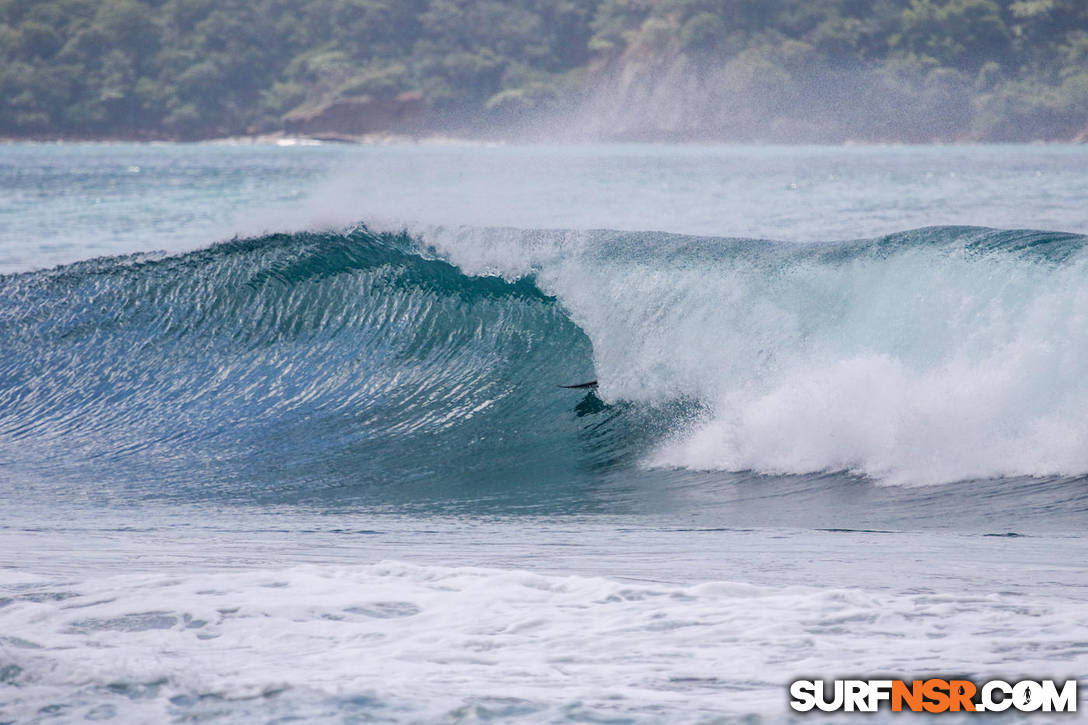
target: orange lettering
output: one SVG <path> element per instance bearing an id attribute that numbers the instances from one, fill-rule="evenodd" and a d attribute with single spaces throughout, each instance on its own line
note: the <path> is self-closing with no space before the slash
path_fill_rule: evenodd
<path id="1" fill-rule="evenodd" d="M 922 687 L 922 681 L 914 680 L 910 688 L 903 680 L 896 680 L 892 682 L 891 701 L 891 709 L 895 712 L 901 712 L 905 701 L 910 710 L 916 712 L 921 711 L 923 706 Z"/>
<path id="2" fill-rule="evenodd" d="M 975 695 L 977 688 L 971 681 L 965 680 L 952 680 L 949 682 L 950 698 L 950 710 L 957 712 L 961 710 L 972 712 L 976 710 L 971 698 Z"/>
<path id="3" fill-rule="evenodd" d="M 928 680 L 923 683 L 923 695 L 928 701 L 923 703 L 923 707 L 927 712 L 936 713 L 946 712 L 949 708 L 949 683 L 945 680 L 936 678 Z"/>

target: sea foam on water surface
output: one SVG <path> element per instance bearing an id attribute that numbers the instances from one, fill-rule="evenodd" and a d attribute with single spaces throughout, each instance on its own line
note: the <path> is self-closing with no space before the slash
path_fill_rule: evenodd
<path id="1" fill-rule="evenodd" d="M 685 586 L 479 568 L 458 568 L 385 562 L 370 565 L 301 567 L 221 572 L 119 575 L 84 581 L 35 581 L 5 573 L 9 600 L 0 612 L 0 668 L 8 684 L 0 700 L 3 717 L 29 721 L 49 708 L 68 719 L 111 713 L 126 721 L 209 715 L 330 717 L 345 711 L 372 718 L 440 720 L 468 713 L 554 722 L 591 715 L 645 721 L 691 722 L 739 714 L 786 715 L 786 682 L 799 672 L 949 672 L 991 674 L 1011 661 L 1033 673 L 1088 665 L 1085 652 L 1068 638 L 1087 623 L 1083 610 L 1044 597 L 923 591 L 903 592 L 711 582 Z"/>

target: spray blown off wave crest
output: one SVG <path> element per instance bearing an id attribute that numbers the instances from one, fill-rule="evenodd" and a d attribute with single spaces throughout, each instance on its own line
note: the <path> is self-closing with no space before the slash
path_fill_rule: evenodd
<path id="1" fill-rule="evenodd" d="M 0 464 L 19 480 L 92 482 L 97 495 L 204 496 L 296 502 L 320 494 L 379 501 L 437 493 L 484 501 L 542 488 L 548 500 L 579 499 L 599 472 L 633 468 L 802 474 L 845 470 L 889 483 L 922 484 L 981 478 L 1088 473 L 1088 266 L 1082 236 L 932 227 L 871 241 L 805 245 L 640 233 L 430 229 L 419 237 L 367 232 L 279 235 L 232 242 L 183 256 L 110 258 L 0 279 Z M 557 386 L 599 378 L 600 396 Z"/>

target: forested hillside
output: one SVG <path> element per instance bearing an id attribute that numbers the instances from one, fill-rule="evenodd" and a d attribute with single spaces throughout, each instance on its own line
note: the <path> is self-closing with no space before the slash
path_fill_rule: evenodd
<path id="1" fill-rule="evenodd" d="M 308 132 L 369 132 L 566 135 L 571 137 L 757 140 L 1009 140 L 1074 138 L 1088 130 L 1088 3 L 1083 0 L 358 0 L 0 0 L 0 135 L 15 137 L 198 138 L 296 129 Z"/>

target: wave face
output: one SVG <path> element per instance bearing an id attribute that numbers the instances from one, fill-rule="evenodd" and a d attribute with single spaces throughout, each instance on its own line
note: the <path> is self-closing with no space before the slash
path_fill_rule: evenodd
<path id="1" fill-rule="evenodd" d="M 336 488 L 472 486 L 473 495 L 486 497 L 529 469 L 537 481 L 576 481 L 579 473 L 623 459 L 637 432 L 616 422 L 617 409 L 588 423 L 574 410 L 581 396 L 556 385 L 587 380 L 592 374 L 590 341 L 532 281 L 466 276 L 446 262 L 426 257 L 408 237 L 357 230 L 346 234 L 300 234 L 236 241 L 175 258 L 114 257 L 0 280 L 0 441 L 4 464 L 40 476 L 97 481 L 104 496 L 118 480 L 136 484 L 149 495 L 273 495 L 280 500 Z"/>
<path id="2" fill-rule="evenodd" d="M 1077 476 L 1088 471 L 1088 240 L 1071 234 L 933 227 L 870 241 L 806 245 L 640 233 L 431 229 L 424 244 L 407 234 L 376 234 L 361 228 L 343 233 L 279 235 L 230 242 L 184 256 L 107 258 L 0 279 L 0 471 L 26 482 L 85 481 L 96 497 L 168 496 L 304 502 L 321 492 L 386 501 L 438 492 L 487 501 L 527 487 L 547 487 L 551 502 L 584 498 L 585 486 L 605 471 L 751 471 L 779 474 L 845 471 L 890 484 L 922 484 L 1015 476 Z M 557 387 L 599 377 L 599 396 Z"/>

